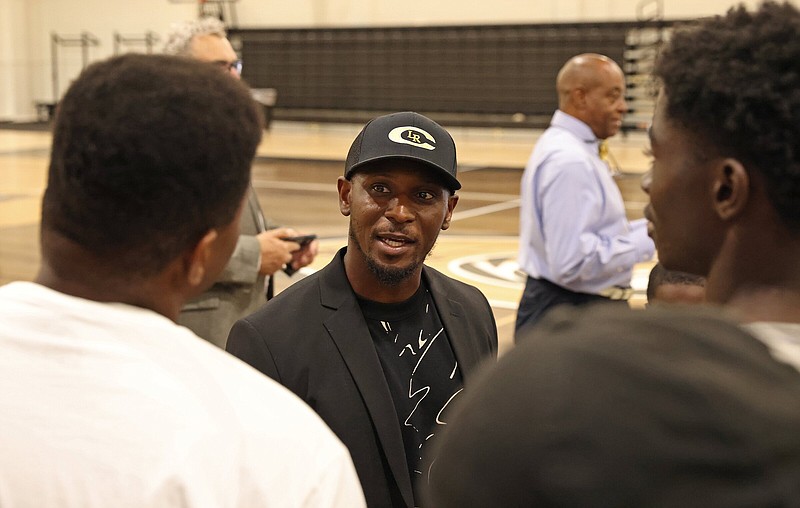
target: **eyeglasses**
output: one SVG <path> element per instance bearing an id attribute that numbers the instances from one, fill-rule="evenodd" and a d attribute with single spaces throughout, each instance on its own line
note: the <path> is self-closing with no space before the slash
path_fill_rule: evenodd
<path id="1" fill-rule="evenodd" d="M 241 59 L 232 61 L 217 60 L 212 62 L 212 63 L 220 67 L 225 71 L 230 73 L 233 69 L 237 74 L 241 75 L 242 69 L 242 61 Z"/>

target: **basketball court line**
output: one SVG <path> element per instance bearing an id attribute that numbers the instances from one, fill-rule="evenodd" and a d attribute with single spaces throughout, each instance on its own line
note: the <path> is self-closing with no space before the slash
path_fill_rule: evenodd
<path id="1" fill-rule="evenodd" d="M 487 205 L 463 211 L 464 212 L 455 211 L 451 219 L 451 222 L 468 219 L 491 214 L 497 212 L 519 207 L 520 203 L 520 199 L 514 199 L 509 201 Z"/>

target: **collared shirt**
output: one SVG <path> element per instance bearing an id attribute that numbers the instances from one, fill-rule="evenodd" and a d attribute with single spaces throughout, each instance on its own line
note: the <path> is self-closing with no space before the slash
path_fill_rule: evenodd
<path id="1" fill-rule="evenodd" d="M 611 286 L 629 286 L 634 264 L 651 259 L 656 248 L 647 234 L 645 218 L 628 222 L 621 194 L 610 173 L 608 166 L 599 158 L 598 147 L 599 141 L 587 124 L 557 109 L 550 126 L 537 142 L 522 177 L 521 190 L 519 265 L 531 277 L 545 279 L 573 291 L 596 294 Z"/>

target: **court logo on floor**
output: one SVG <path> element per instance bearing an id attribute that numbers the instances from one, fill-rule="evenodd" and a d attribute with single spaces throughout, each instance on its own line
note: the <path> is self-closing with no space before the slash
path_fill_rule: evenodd
<path id="1" fill-rule="evenodd" d="M 516 259 L 518 254 L 514 251 L 505 253 L 487 253 L 461 257 L 451 260 L 448 264 L 448 270 L 461 278 L 471 280 L 483 284 L 487 284 L 505 288 L 520 289 L 524 287 L 526 276 L 520 269 Z"/>

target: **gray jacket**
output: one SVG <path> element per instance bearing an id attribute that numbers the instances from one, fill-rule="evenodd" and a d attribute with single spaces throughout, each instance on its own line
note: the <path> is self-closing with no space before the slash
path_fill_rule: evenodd
<path id="1" fill-rule="evenodd" d="M 247 207 L 242 213 L 240 235 L 232 256 L 215 284 L 205 292 L 185 304 L 177 322 L 189 328 L 202 338 L 224 349 L 230 329 L 237 320 L 252 313 L 265 303 L 265 276 L 259 275 L 260 245 L 255 235 L 263 231 L 267 228 L 255 191 L 251 186 L 248 192 Z"/>

